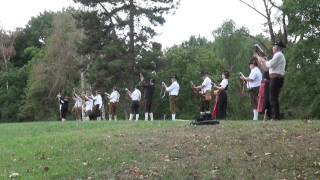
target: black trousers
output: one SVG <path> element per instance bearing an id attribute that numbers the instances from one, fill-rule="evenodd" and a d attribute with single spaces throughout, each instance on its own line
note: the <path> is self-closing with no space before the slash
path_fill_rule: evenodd
<path id="1" fill-rule="evenodd" d="M 278 120 L 280 119 L 280 115 L 279 98 L 280 92 L 284 82 L 284 79 L 281 77 L 275 77 L 277 78 L 272 78 L 271 77 L 269 86 L 270 94 L 270 101 L 272 112 L 272 118 L 276 120 Z"/>
<path id="2" fill-rule="evenodd" d="M 65 119 L 68 111 L 68 109 L 66 109 L 62 108 L 61 111 L 61 118 Z"/>
<path id="3" fill-rule="evenodd" d="M 152 99 L 146 99 L 145 102 L 145 113 L 151 113 L 152 111 Z"/>
<path id="4" fill-rule="evenodd" d="M 99 105 L 98 104 L 94 106 L 93 109 L 93 119 L 95 119 L 96 121 L 97 117 L 101 116 L 101 113 L 102 115 L 100 108 L 99 110 Z"/>
<path id="5" fill-rule="evenodd" d="M 209 111 L 210 112 L 209 106 L 210 104 L 210 99 L 209 101 L 203 100 L 202 99 L 201 104 L 200 111 L 203 112 L 208 112 Z"/>
<path id="6" fill-rule="evenodd" d="M 132 101 L 131 108 L 131 114 L 139 114 L 139 110 L 140 102 L 138 101 Z"/>
<path id="7" fill-rule="evenodd" d="M 218 106 L 217 119 L 224 119 L 226 118 L 227 102 L 227 93 L 225 91 L 221 91 L 218 98 L 219 98 L 218 101 Z"/>
<path id="8" fill-rule="evenodd" d="M 263 100 L 264 101 L 263 106 L 263 112 L 267 111 L 267 116 L 270 120 L 272 117 L 272 113 L 270 101 L 270 92 L 269 83 L 271 82 L 265 82 L 266 84 L 265 89 L 266 87 Z"/>

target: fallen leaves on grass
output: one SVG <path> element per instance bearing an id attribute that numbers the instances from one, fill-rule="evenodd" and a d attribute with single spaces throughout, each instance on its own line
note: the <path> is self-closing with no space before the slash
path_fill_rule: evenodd
<path id="1" fill-rule="evenodd" d="M 9 178 L 11 178 L 11 179 L 19 177 L 19 173 L 15 172 L 11 172 L 13 173 L 10 173 Z"/>
<path id="2" fill-rule="evenodd" d="M 248 156 L 252 156 L 253 154 L 253 153 L 249 151 L 245 151 L 244 153 Z"/>
<path id="3" fill-rule="evenodd" d="M 266 153 L 263 155 L 268 156 L 272 155 L 272 153 Z"/>
<path id="4" fill-rule="evenodd" d="M 166 162 L 170 162 L 171 161 L 169 157 L 170 156 L 165 156 L 164 161 Z"/>
<path id="5" fill-rule="evenodd" d="M 144 176 L 144 175 L 143 171 L 139 170 L 141 169 L 137 167 L 133 167 L 129 169 L 129 173 L 135 177 L 137 178 L 141 178 L 141 180 Z"/>

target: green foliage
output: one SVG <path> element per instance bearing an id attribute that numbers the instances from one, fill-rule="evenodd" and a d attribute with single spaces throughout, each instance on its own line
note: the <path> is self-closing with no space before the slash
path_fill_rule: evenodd
<path id="1" fill-rule="evenodd" d="M 9 37 L 14 39 L 13 48 L 6 48 L 6 53 L 10 52 L 10 56 L 1 59 L 11 60 L 7 67 L 1 65 L 0 72 L 0 121 L 6 121 L 52 119 L 56 117 L 57 105 L 55 95 L 60 91 L 70 97 L 72 88 L 80 86 L 80 74 L 84 72 L 86 88 L 90 87 L 94 90 L 110 91 L 113 85 L 120 87 L 121 99 L 120 109 L 127 113 L 129 102 L 123 90 L 126 86 L 130 88 L 137 84 L 139 80 L 139 73 L 142 72 L 147 79 L 156 78 L 156 89 L 154 102 L 155 116 L 162 119 L 164 114 L 169 114 L 168 107 L 168 98 L 161 99 L 159 95 L 161 80 L 169 84 L 169 77 L 176 74 L 181 87 L 181 91 L 178 101 L 178 118 L 190 119 L 198 114 L 199 99 L 192 96 L 189 82 L 201 83 L 201 72 L 208 71 L 215 83 L 220 83 L 222 70 L 230 71 L 228 98 L 228 119 L 249 119 L 251 112 L 248 95 L 240 95 L 239 70 L 245 74 L 249 73 L 248 62 L 253 52 L 253 45 L 259 42 L 267 53 L 271 50 L 271 42 L 261 34 L 253 37 L 245 27 L 238 28 L 233 20 L 227 20 L 218 28 L 213 31 L 213 41 L 200 37 L 193 37 L 179 45 L 174 46 L 163 51 L 160 43 L 149 42 L 156 34 L 153 28 L 165 22 L 164 14 L 172 12 L 177 6 L 177 0 L 154 0 L 150 3 L 133 1 L 81 0 L 74 0 L 88 7 L 88 11 L 76 11 L 72 9 L 57 13 L 45 12 L 31 19 L 25 28 L 12 32 Z M 280 8 L 287 17 L 289 37 L 288 48 L 285 52 L 288 67 L 281 99 L 281 106 L 286 118 L 319 118 L 320 86 L 318 75 L 320 62 L 319 32 L 320 2 L 313 0 L 285 0 Z M 119 110 L 119 117 L 123 117 L 123 112 Z M 5 89 L 8 81 L 9 89 Z"/>
<path id="2" fill-rule="evenodd" d="M 165 57 L 166 61 L 166 65 L 160 72 L 158 76 L 158 84 L 160 84 L 160 81 L 164 81 L 168 84 L 170 84 L 170 76 L 176 75 L 178 79 L 180 86 L 180 91 L 177 104 L 178 110 L 177 114 L 179 118 L 188 118 L 197 116 L 199 112 L 199 104 L 200 102 L 198 97 L 193 97 L 191 89 L 190 80 L 197 84 L 202 84 L 201 73 L 205 71 L 209 72 L 212 78 L 220 82 L 221 75 L 221 71 L 223 68 L 223 64 L 217 58 L 212 50 L 211 43 L 204 38 L 198 37 L 191 37 L 189 40 L 183 43 L 180 46 L 176 46 L 167 50 Z M 160 99 L 158 93 L 156 93 L 156 103 L 155 104 L 159 103 L 157 108 L 156 115 L 161 118 L 163 114 L 169 114 L 168 105 L 168 98 L 164 99 Z"/>
<path id="3" fill-rule="evenodd" d="M 297 36 L 301 38 L 306 38 L 315 37 L 315 36 L 319 37 L 320 17 L 320 2 L 316 0 L 283 0 L 283 7 L 284 11 L 288 16 L 289 22 L 288 29 L 290 34 L 294 36 Z"/>
<path id="4" fill-rule="evenodd" d="M 22 104 L 23 96 L 23 90 L 24 90 L 28 75 L 26 68 L 13 68 L 11 63 L 7 71 L 0 70 L 0 102 L 1 106 L 0 111 L 0 122 L 3 121 L 8 121 L 12 122 L 18 120 L 18 113 L 20 108 Z M 6 85 L 7 81 L 9 85 L 7 90 Z"/>
<path id="5" fill-rule="evenodd" d="M 320 118 L 320 108 L 319 103 L 320 85 L 318 76 L 320 69 L 320 47 L 319 43 L 320 37 L 319 31 L 320 27 L 319 19 L 320 15 L 320 1 L 309 0 L 305 1 L 301 0 L 295 1 L 285 0 L 283 5 L 284 11 L 288 14 L 289 22 L 288 28 L 290 33 L 294 37 L 296 37 L 297 43 L 291 45 L 291 47 L 286 51 L 288 61 L 289 59 L 288 68 L 288 72 L 286 76 L 286 81 L 283 96 L 283 101 L 285 105 L 284 109 L 288 109 L 290 117 L 315 118 Z"/>
<path id="6" fill-rule="evenodd" d="M 71 94 L 73 88 L 79 84 L 80 74 L 79 68 L 81 59 L 77 52 L 77 47 L 83 36 L 81 32 L 76 27 L 75 22 L 71 15 L 67 12 L 57 13 L 53 18 L 53 32 L 48 38 L 47 48 L 37 53 L 30 50 L 33 53 L 37 54 L 32 61 L 31 66 L 30 76 L 27 84 L 25 105 L 20 114 L 24 119 L 38 119 L 46 117 L 54 117 L 57 110 L 56 94 L 60 92 L 66 95 Z"/>
<path id="7" fill-rule="evenodd" d="M 35 17 L 32 17 L 30 21 L 28 23 L 25 28 L 21 29 L 19 29 L 17 35 L 14 46 L 16 51 L 16 55 L 13 59 L 12 61 L 15 66 L 21 67 L 26 64 L 33 58 L 29 54 L 25 54 L 25 49 L 32 47 L 40 48 L 44 47 L 48 37 L 51 34 L 53 25 L 52 24 L 52 20 L 55 13 L 46 11 L 42 13 Z"/>

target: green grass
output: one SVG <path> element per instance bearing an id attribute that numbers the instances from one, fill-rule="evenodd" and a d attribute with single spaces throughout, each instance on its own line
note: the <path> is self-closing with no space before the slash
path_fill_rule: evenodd
<path id="1" fill-rule="evenodd" d="M 217 126 L 202 126 L 194 127 L 185 122 L 158 121 L 154 122 L 129 122 L 125 121 L 111 122 L 101 121 L 103 122 L 87 122 L 83 123 L 73 122 L 62 123 L 56 122 L 25 123 L 15 124 L 0 124 L 0 179 L 9 179 L 10 174 L 14 172 L 20 173 L 18 179 L 134 179 L 138 178 L 157 179 L 303 179 L 320 179 L 320 121 L 307 122 L 303 121 L 263 122 L 241 121 L 223 121 Z"/>

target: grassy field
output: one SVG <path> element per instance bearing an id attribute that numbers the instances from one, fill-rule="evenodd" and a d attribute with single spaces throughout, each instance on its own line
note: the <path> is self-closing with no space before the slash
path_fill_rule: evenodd
<path id="1" fill-rule="evenodd" d="M 8 124 L 0 124 L 0 179 L 7 179 L 15 173 L 19 174 L 16 179 L 136 179 L 320 179 L 320 121 L 292 121 L 270 122 L 234 121 L 223 121 L 217 126 L 202 126 L 194 127 L 185 122 L 129 122 L 125 121 L 111 122 L 102 121 L 86 123 L 70 122 L 65 123 L 51 122 Z"/>

